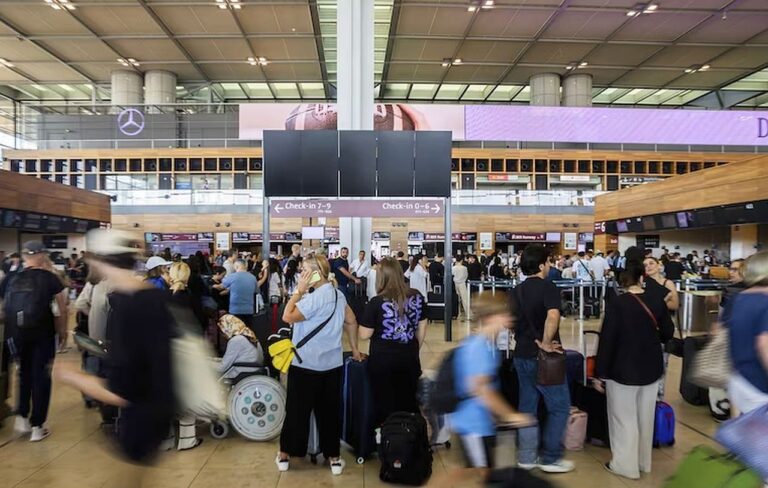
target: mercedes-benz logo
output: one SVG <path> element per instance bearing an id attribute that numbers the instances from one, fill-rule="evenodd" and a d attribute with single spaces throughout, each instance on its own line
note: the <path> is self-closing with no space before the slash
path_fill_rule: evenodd
<path id="1" fill-rule="evenodd" d="M 132 108 L 128 108 L 120 112 L 117 119 L 118 127 L 121 133 L 127 136 L 135 136 L 139 134 L 143 131 L 145 123 L 145 118 L 143 113 L 136 109 Z"/>

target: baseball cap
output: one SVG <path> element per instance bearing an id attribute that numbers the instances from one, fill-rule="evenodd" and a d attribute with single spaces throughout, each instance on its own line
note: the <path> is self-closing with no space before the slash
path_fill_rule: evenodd
<path id="1" fill-rule="evenodd" d="M 23 244 L 22 253 L 28 255 L 32 255 L 41 253 L 46 252 L 46 249 L 42 242 L 38 241 L 29 241 Z"/>
<path id="2" fill-rule="evenodd" d="M 137 240 L 132 234 L 123 231 L 108 229 L 93 229 L 86 234 L 86 247 L 89 253 L 99 256 L 108 256 L 126 254 L 136 254 L 140 251 L 137 247 Z"/>
<path id="3" fill-rule="evenodd" d="M 161 257 L 157 256 L 152 256 L 147 260 L 146 265 L 146 270 L 148 271 L 153 269 L 159 266 L 168 266 L 174 263 L 167 261 Z"/>

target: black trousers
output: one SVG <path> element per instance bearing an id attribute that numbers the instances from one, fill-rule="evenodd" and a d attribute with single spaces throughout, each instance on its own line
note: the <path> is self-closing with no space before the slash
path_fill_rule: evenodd
<path id="1" fill-rule="evenodd" d="M 46 421 L 50 402 L 51 388 L 51 381 L 50 370 L 55 354 L 56 346 L 54 337 L 48 337 L 35 340 L 21 340 L 17 342 L 19 361 L 19 373 L 20 379 L 17 412 L 21 417 L 28 417 L 30 413 L 30 401 L 31 403 L 31 415 L 29 419 L 32 427 L 40 427 Z"/>
<path id="2" fill-rule="evenodd" d="M 341 391 L 343 367 L 321 372 L 291 366 L 288 375 L 286 414 L 280 438 L 280 450 L 294 457 L 304 457 L 307 453 L 311 413 L 314 411 L 319 435 L 320 449 L 326 459 L 339 457 L 342 428 L 341 421 L 341 410 L 342 406 Z"/>
<path id="3" fill-rule="evenodd" d="M 401 352 L 395 353 L 374 351 L 368 359 L 368 369 L 374 408 L 374 425 L 378 428 L 393 412 L 405 412 L 420 413 L 417 397 L 417 391 L 421 370 L 418 352 Z"/>

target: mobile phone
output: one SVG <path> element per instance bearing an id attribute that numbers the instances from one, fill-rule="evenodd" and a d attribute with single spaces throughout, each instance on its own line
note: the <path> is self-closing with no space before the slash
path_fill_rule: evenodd
<path id="1" fill-rule="evenodd" d="M 316 283 L 322 279 L 321 275 L 320 275 L 319 271 L 315 270 L 311 275 L 309 280 L 309 284 L 310 286 Z"/>

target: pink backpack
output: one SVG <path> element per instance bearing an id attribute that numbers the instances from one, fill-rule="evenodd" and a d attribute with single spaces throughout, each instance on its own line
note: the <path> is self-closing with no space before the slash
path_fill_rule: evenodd
<path id="1" fill-rule="evenodd" d="M 571 410 L 564 435 L 563 442 L 565 449 L 570 450 L 583 450 L 586 438 L 588 417 L 587 413 L 581 411 L 575 407 L 571 407 Z"/>

